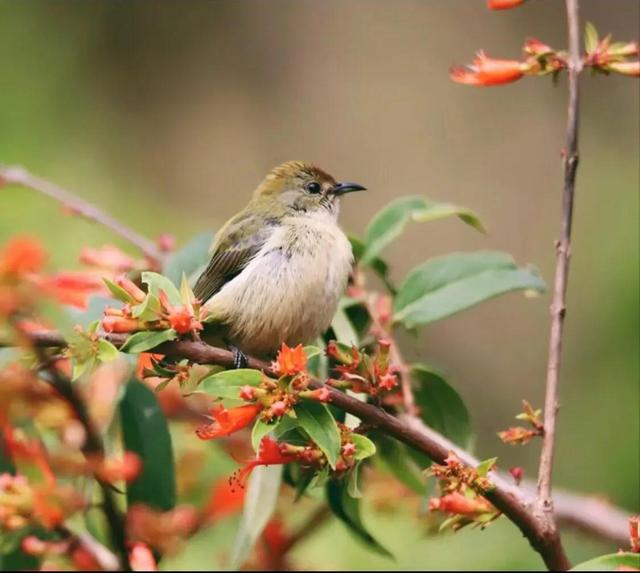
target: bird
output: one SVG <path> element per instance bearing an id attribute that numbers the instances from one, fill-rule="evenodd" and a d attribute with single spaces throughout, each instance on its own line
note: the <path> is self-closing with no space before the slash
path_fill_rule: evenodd
<path id="1" fill-rule="evenodd" d="M 350 242 L 338 223 L 341 197 L 348 193 L 367 190 L 363 185 L 351 182 L 340 182 L 321 168 L 305 161 L 288 161 L 273 168 L 257 187 L 247 205 L 227 221 L 214 237 L 208 264 L 196 281 L 193 291 L 206 313 L 206 333 L 219 338 L 233 351 L 236 368 L 247 365 L 247 355 L 263 358 L 272 358 L 283 343 L 291 347 L 312 342 L 329 327 L 352 270 L 354 258 Z"/>

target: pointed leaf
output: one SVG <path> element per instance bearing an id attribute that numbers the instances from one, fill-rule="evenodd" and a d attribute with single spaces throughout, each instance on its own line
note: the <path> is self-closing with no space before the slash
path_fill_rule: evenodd
<path id="1" fill-rule="evenodd" d="M 308 400 L 297 404 L 294 408 L 299 424 L 309 436 L 325 454 L 330 465 L 334 468 L 340 453 L 341 443 L 340 431 L 335 420 L 326 406 L 320 403 Z"/>
<path id="2" fill-rule="evenodd" d="M 181 303 L 180 294 L 174 283 L 166 277 L 157 273 L 146 271 L 142 273 L 142 282 L 148 285 L 149 292 L 158 297 L 160 289 L 164 291 L 172 305 L 178 305 Z"/>
<path id="3" fill-rule="evenodd" d="M 370 439 L 363 435 L 355 433 L 351 435 L 351 439 L 356 447 L 356 451 L 354 455 L 354 460 L 362 460 L 375 455 L 376 451 L 376 446 Z"/>
<path id="4" fill-rule="evenodd" d="M 395 322 L 401 322 L 408 328 L 435 321 L 459 312 L 498 295 L 515 290 L 522 290 L 544 292 L 547 286 L 534 268 L 518 268 L 512 258 L 507 254 L 489 251 L 480 251 L 473 253 L 455 253 L 432 259 L 414 269 L 400 288 L 394 304 Z"/>
<path id="5" fill-rule="evenodd" d="M 410 375 L 414 383 L 414 394 L 416 403 L 420 409 L 420 416 L 426 424 L 442 434 L 461 447 L 467 447 L 472 436 L 469 413 L 458 393 L 450 386 L 442 376 L 424 364 L 413 364 L 410 368 Z"/>
<path id="6" fill-rule="evenodd" d="M 108 279 L 103 277 L 103 281 L 115 299 L 125 303 L 130 303 L 135 302 L 135 299 L 130 295 L 122 288 L 118 285 L 112 281 Z"/>
<path id="7" fill-rule="evenodd" d="M 195 391 L 222 398 L 239 399 L 240 390 L 242 386 L 248 385 L 254 387 L 259 385 L 263 376 L 261 372 L 257 370 L 247 369 L 238 369 L 234 370 L 226 370 L 209 375 L 202 380 Z"/>
<path id="8" fill-rule="evenodd" d="M 386 557 L 392 557 L 392 554 L 375 539 L 368 531 L 362 522 L 360 514 L 360 503 L 359 499 L 349 496 L 348 487 L 344 480 L 331 480 L 327 482 L 326 491 L 328 503 L 331 510 L 347 527 L 354 536 L 374 551 Z"/>
<path id="9" fill-rule="evenodd" d="M 275 510 L 282 479 L 282 466 L 278 465 L 258 466 L 252 472 L 245 497 L 245 501 L 241 523 L 233 546 L 229 565 L 230 569 L 236 570 L 245 562 L 253 546 L 269 521 Z"/>
<path id="10" fill-rule="evenodd" d="M 599 35 L 593 23 L 587 22 L 585 26 L 584 37 L 585 52 L 591 53 L 597 48 L 599 41 Z"/>
<path id="11" fill-rule="evenodd" d="M 484 232 L 483 227 L 475 213 L 465 208 L 447 203 L 438 203 L 421 196 L 409 196 L 394 200 L 377 213 L 366 228 L 365 239 L 366 249 L 361 259 L 363 264 L 370 264 L 384 248 L 399 236 L 408 222 L 412 219 L 417 222 L 428 221 L 451 216 L 456 216 L 478 230 Z"/>
<path id="12" fill-rule="evenodd" d="M 127 500 L 129 507 L 136 503 L 143 503 L 160 510 L 166 511 L 172 509 L 176 503 L 176 491 L 175 470 L 172 444 L 167 421 L 152 390 L 137 380 L 131 378 L 126 387 L 124 396 L 119 405 L 124 450 L 134 452 L 140 457 L 142 464 L 142 472 L 138 477 L 127 485 Z"/>
<path id="13" fill-rule="evenodd" d="M 264 421 L 259 417 L 254 424 L 251 435 L 251 441 L 254 451 L 258 452 L 261 440 L 264 437 L 271 432 L 275 431 L 279 425 L 281 419 L 276 419 L 274 422 L 268 423 Z"/>
<path id="14" fill-rule="evenodd" d="M 154 348 L 164 342 L 177 339 L 177 332 L 173 329 L 159 331 L 143 331 L 132 334 L 120 348 L 120 351 L 132 354 L 141 353 Z"/>

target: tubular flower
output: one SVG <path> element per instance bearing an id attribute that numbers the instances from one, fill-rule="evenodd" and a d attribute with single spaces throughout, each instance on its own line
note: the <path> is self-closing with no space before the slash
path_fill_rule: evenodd
<path id="1" fill-rule="evenodd" d="M 94 248 L 86 247 L 81 250 L 79 258 L 80 262 L 84 264 L 115 272 L 125 272 L 131 270 L 137 266 L 133 258 L 127 255 L 117 247 L 110 245 L 106 245 L 98 249 Z"/>
<path id="2" fill-rule="evenodd" d="M 519 80 L 529 68 L 529 64 L 514 60 L 504 60 L 494 59 L 487 57 L 484 51 L 479 51 L 472 65 L 468 66 L 455 66 L 450 69 L 450 77 L 455 82 L 469 85 L 482 86 L 490 86 L 506 84 Z"/>
<path id="3" fill-rule="evenodd" d="M 487 0 L 487 8 L 494 10 L 500 10 L 514 8 L 519 6 L 523 4 L 526 0 Z"/>
<path id="4" fill-rule="evenodd" d="M 106 315 L 102 320 L 101 325 L 105 332 L 114 333 L 123 333 L 132 332 L 144 329 L 144 323 L 138 319 L 134 318 L 130 318 L 123 316 Z"/>
<path id="5" fill-rule="evenodd" d="M 137 543 L 133 543 L 129 551 L 129 560 L 133 571 L 157 571 L 157 566 L 154 555 L 146 543 L 138 542 Z"/>
<path id="6" fill-rule="evenodd" d="M 610 70 L 620 74 L 632 77 L 640 77 L 640 60 L 635 61 L 627 61 L 613 62 L 608 64 L 606 68 Z"/>
<path id="7" fill-rule="evenodd" d="M 299 458 L 296 454 L 283 451 L 278 443 L 267 436 L 262 439 L 260 444 L 258 454 L 256 458 L 246 463 L 245 467 L 238 471 L 235 478 L 238 483 L 243 486 L 247 478 L 255 467 L 262 465 L 272 465 L 287 464 Z"/>
<path id="8" fill-rule="evenodd" d="M 208 501 L 203 511 L 204 517 L 208 520 L 213 521 L 231 515 L 240 511 L 244 504 L 245 490 L 241 488 L 234 488 L 231 480 L 227 479 L 222 479 L 214 485 Z"/>
<path id="9" fill-rule="evenodd" d="M 307 365 L 307 358 L 302 345 L 300 344 L 293 348 L 290 348 L 286 343 L 282 343 L 281 349 L 278 353 L 276 360 L 273 364 L 273 368 L 280 376 L 294 375 L 306 371 Z"/>
<path id="10" fill-rule="evenodd" d="M 209 424 L 203 424 L 196 429 L 196 435 L 203 440 L 209 440 L 229 435 L 246 427 L 253 423 L 262 410 L 262 405 L 256 404 L 251 404 L 229 409 L 227 409 L 221 406 L 210 411 L 215 421 Z"/>
<path id="11" fill-rule="evenodd" d="M 59 301 L 60 303 L 72 306 L 84 310 L 87 308 L 90 296 L 94 294 L 106 292 L 105 286 L 100 277 L 88 272 L 76 271 L 68 271 L 66 272 L 60 272 L 48 277 L 38 277 L 35 281 L 42 289 L 46 293 Z"/>
<path id="12" fill-rule="evenodd" d="M 454 492 L 445 495 L 439 498 L 432 498 L 429 502 L 429 508 L 432 512 L 437 510 L 446 513 L 467 516 L 476 516 L 485 513 L 492 513 L 494 510 L 493 506 L 483 498 L 478 496 L 472 497 L 468 497 L 458 492 Z"/>
<path id="13" fill-rule="evenodd" d="M 201 322 L 195 319 L 194 313 L 192 305 L 172 305 L 169 300 L 167 294 L 160 288 L 158 296 L 162 307 L 167 316 L 170 326 L 180 334 L 185 334 L 197 330 L 203 330 Z"/>

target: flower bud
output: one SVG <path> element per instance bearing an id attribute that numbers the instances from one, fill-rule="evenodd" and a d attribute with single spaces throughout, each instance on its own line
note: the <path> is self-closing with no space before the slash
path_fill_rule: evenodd
<path id="1" fill-rule="evenodd" d="M 105 316 L 102 321 L 102 327 L 105 332 L 116 333 L 126 333 L 143 329 L 143 324 L 138 319 L 132 318 L 113 316 Z"/>
<path id="2" fill-rule="evenodd" d="M 125 275 L 120 275 L 115 281 L 117 285 L 121 288 L 128 294 L 132 297 L 135 302 L 140 303 L 144 301 L 146 297 L 146 293 L 141 289 L 132 281 Z"/>

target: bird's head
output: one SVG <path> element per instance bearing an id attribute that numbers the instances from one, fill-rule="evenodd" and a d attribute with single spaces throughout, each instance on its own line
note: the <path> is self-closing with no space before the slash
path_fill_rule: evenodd
<path id="1" fill-rule="evenodd" d="M 347 182 L 338 182 L 330 175 L 321 169 L 309 163 L 298 161 L 288 161 L 271 170 L 255 191 L 254 197 L 261 200 L 274 201 L 288 208 L 301 213 L 328 212 L 336 216 L 338 212 L 338 198 L 347 193 L 364 190 L 363 185 Z"/>

